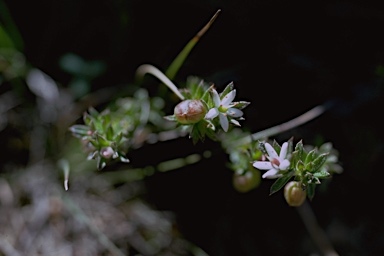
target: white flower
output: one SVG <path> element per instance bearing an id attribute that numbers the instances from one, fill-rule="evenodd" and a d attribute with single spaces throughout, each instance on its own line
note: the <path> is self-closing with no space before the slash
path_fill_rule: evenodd
<path id="1" fill-rule="evenodd" d="M 263 174 L 261 178 L 265 178 L 272 179 L 281 177 L 282 175 L 279 171 L 285 171 L 289 168 L 290 164 L 290 160 L 286 159 L 287 155 L 288 144 L 286 141 L 282 146 L 280 151 L 280 155 L 278 155 L 274 148 L 268 143 L 265 143 L 265 148 L 268 154 L 268 156 L 267 157 L 269 161 L 255 161 L 253 164 L 254 167 L 261 170 L 269 170 Z"/>
<path id="2" fill-rule="evenodd" d="M 225 132 L 227 132 L 229 127 L 229 123 L 228 118 L 229 117 L 232 123 L 239 126 L 240 125 L 238 121 L 231 118 L 237 118 L 242 117 L 243 113 L 240 109 L 234 108 L 234 104 L 232 102 L 234 99 L 236 95 L 236 90 L 231 91 L 221 100 L 219 95 L 216 90 L 212 88 L 211 91 L 214 104 L 215 107 L 210 109 L 206 115 L 205 114 L 205 119 L 211 120 L 218 116 L 220 121 L 221 126 Z"/>

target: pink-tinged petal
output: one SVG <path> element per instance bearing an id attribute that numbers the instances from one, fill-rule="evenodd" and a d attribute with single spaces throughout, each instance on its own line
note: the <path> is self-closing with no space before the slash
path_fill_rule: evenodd
<path id="1" fill-rule="evenodd" d="M 237 118 L 242 116 L 243 115 L 243 111 L 240 110 L 236 108 L 230 108 L 227 110 L 227 114 L 233 117 Z"/>
<path id="2" fill-rule="evenodd" d="M 286 159 L 284 160 L 280 163 L 279 169 L 282 170 L 286 170 L 288 169 L 290 165 L 290 161 Z"/>
<path id="3" fill-rule="evenodd" d="M 219 112 L 217 108 L 213 108 L 209 110 L 205 116 L 205 120 L 206 119 L 210 120 L 218 116 L 219 114 Z"/>
<path id="4" fill-rule="evenodd" d="M 254 167 L 260 170 L 269 170 L 273 168 L 271 163 L 268 161 L 255 161 L 253 164 Z"/>
<path id="5" fill-rule="evenodd" d="M 278 157 L 277 153 L 273 147 L 268 143 L 265 143 L 265 148 L 267 152 L 270 159 L 275 158 L 279 159 L 278 158 Z"/>
<path id="6" fill-rule="evenodd" d="M 219 115 L 220 121 L 220 123 L 224 131 L 227 132 L 229 127 L 229 124 L 228 119 L 225 115 L 220 113 Z"/>
<path id="7" fill-rule="evenodd" d="M 221 105 L 224 107 L 228 107 L 231 102 L 232 104 L 232 102 L 234 99 L 236 95 L 236 90 L 233 90 L 229 92 L 221 101 Z"/>
<path id="8" fill-rule="evenodd" d="M 217 108 L 220 106 L 220 97 L 216 90 L 215 89 L 211 89 L 212 97 L 214 103 Z"/>
<path id="9" fill-rule="evenodd" d="M 278 170 L 274 169 L 270 169 L 270 170 L 263 174 L 262 177 L 262 178 L 273 179 L 281 176 L 281 174 L 278 174 Z"/>
<path id="10" fill-rule="evenodd" d="M 285 159 L 287 154 L 288 144 L 287 142 L 284 142 L 281 148 L 280 154 L 279 158 L 280 156 L 280 160 Z"/>

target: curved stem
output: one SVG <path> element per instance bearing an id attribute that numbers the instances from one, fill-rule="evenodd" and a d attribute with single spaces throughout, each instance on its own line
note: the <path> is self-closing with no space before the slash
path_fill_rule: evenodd
<path id="1" fill-rule="evenodd" d="M 303 201 L 305 202 L 300 206 L 296 208 L 300 216 L 312 239 L 325 256 L 337 256 L 339 255 L 334 249 L 325 232 L 320 226 L 317 221 L 316 217 L 307 201 Z"/>
<path id="2" fill-rule="evenodd" d="M 180 93 L 176 85 L 174 85 L 172 81 L 163 73 L 158 69 L 152 65 L 148 64 L 144 64 L 140 66 L 139 66 L 136 71 L 136 76 L 137 78 L 141 78 L 144 77 L 145 74 L 151 74 L 157 78 L 162 82 L 177 95 L 180 99 L 180 100 L 184 100 L 184 96 Z"/>
<path id="3" fill-rule="evenodd" d="M 289 121 L 270 128 L 261 131 L 245 137 L 236 142 L 235 145 L 239 145 L 251 142 L 252 140 L 256 140 L 269 137 L 286 131 L 299 126 L 317 117 L 323 113 L 324 113 L 328 106 L 324 105 L 319 105 L 299 116 Z"/>

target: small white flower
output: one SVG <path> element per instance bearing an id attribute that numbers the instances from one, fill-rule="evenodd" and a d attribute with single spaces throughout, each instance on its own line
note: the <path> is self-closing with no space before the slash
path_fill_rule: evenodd
<path id="1" fill-rule="evenodd" d="M 282 175 L 279 171 L 285 171 L 289 168 L 290 164 L 290 160 L 286 159 L 287 155 L 288 144 L 286 141 L 282 146 L 280 151 L 280 155 L 278 155 L 274 148 L 268 143 L 265 143 L 265 148 L 268 154 L 267 157 L 269 161 L 255 161 L 253 164 L 254 167 L 261 170 L 269 170 L 263 174 L 261 178 L 265 178 L 272 179 L 281 177 Z"/>
<path id="2" fill-rule="evenodd" d="M 216 90 L 212 88 L 211 90 L 212 94 L 212 97 L 215 107 L 210 109 L 206 115 L 205 114 L 205 119 L 210 120 L 214 119 L 215 117 L 219 116 L 220 123 L 222 128 L 226 132 L 228 131 L 229 125 L 228 117 L 230 117 L 231 122 L 236 125 L 240 124 L 235 120 L 231 118 L 237 118 L 242 117 L 243 113 L 241 110 L 233 107 L 234 105 L 232 102 L 234 99 L 236 95 L 236 90 L 231 91 L 221 100 L 219 95 Z"/>

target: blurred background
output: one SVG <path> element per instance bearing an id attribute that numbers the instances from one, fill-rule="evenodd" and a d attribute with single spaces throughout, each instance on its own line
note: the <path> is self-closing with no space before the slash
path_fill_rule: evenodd
<path id="1" fill-rule="evenodd" d="M 174 79 L 180 85 L 191 75 L 199 76 L 221 88 L 233 81 L 237 90 L 238 99 L 250 101 L 251 105 L 245 109 L 244 129 L 256 132 L 287 121 L 320 104 L 326 104 L 331 108 L 317 119 L 274 137 L 279 143 L 292 137 L 310 145 L 330 141 L 339 152 L 339 159 L 344 171 L 320 185 L 310 205 L 336 251 L 341 255 L 381 255 L 384 251 L 384 231 L 381 184 L 383 168 L 380 163 L 384 156 L 383 130 L 381 124 L 384 107 L 384 39 L 382 32 L 384 21 L 384 5 L 373 1 L 217 1 L 213 0 L 177 1 L 122 0 L 102 1 L 40 1 L 0 0 L 0 140 L 2 145 L 0 159 L 0 255 L 271 255 L 323 255 L 311 239 L 297 211 L 286 204 L 281 192 L 269 196 L 270 180 L 264 180 L 258 188 L 247 193 L 240 193 L 232 187 L 232 172 L 226 165 L 228 157 L 217 143 L 208 140 L 195 145 L 186 137 L 143 147 L 130 153 L 131 164 L 114 166 L 98 172 L 94 161 L 86 161 L 79 144 L 68 132 L 68 126 L 82 121 L 82 113 L 89 107 L 101 108 L 118 97 L 125 97 L 133 83 L 136 68 L 145 63 L 152 64 L 164 71 L 189 40 L 205 25 L 217 10 L 222 10 L 212 26 L 195 47 Z M 167 172 L 156 171 L 144 177 L 131 174 L 130 169 L 156 165 L 162 161 L 208 150 L 212 152 L 211 156 L 191 165 Z M 63 189 L 63 173 L 57 164 L 64 156 L 71 163 L 70 190 Z M 155 78 L 147 78 L 145 85 L 151 92 L 158 84 Z"/>

